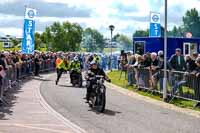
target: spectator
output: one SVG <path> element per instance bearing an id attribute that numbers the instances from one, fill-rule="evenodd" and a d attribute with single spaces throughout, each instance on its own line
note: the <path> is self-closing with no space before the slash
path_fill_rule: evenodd
<path id="1" fill-rule="evenodd" d="M 178 71 L 182 71 L 186 70 L 186 64 L 184 58 L 183 54 L 182 56 L 181 53 L 181 49 L 177 48 L 175 54 L 171 56 L 170 60 L 169 61 L 169 66 L 171 70 Z"/>
<path id="2" fill-rule="evenodd" d="M 41 63 L 40 60 L 39 55 L 36 55 L 35 58 L 34 62 L 35 64 L 35 76 L 39 76 L 40 67 Z"/>
<path id="3" fill-rule="evenodd" d="M 179 94 L 181 96 L 183 95 L 182 86 L 186 83 L 184 74 L 180 72 L 177 72 L 178 71 L 185 71 L 186 69 L 186 63 L 183 56 L 181 55 L 181 51 L 178 47 L 178 49 L 176 49 L 176 52 L 174 56 L 173 54 L 169 61 L 169 66 L 172 71 L 172 73 L 169 73 L 169 78 L 170 82 L 173 87 L 172 88 L 172 96 L 176 94 Z M 174 72 L 175 70 L 176 72 Z"/>
<path id="4" fill-rule="evenodd" d="M 158 65 L 158 63 L 157 54 L 153 52 L 152 54 L 151 52 L 151 67 L 153 70 L 155 66 L 156 68 Z"/>
<path id="5" fill-rule="evenodd" d="M 114 55 L 113 58 L 113 64 L 115 69 L 117 69 L 118 65 L 117 67 L 118 64 L 117 59 L 117 55 Z"/>
<path id="6" fill-rule="evenodd" d="M 187 72 L 191 72 L 195 70 L 197 66 L 195 63 L 195 61 L 189 56 L 191 55 L 186 55 L 186 70 Z"/>
<path id="7" fill-rule="evenodd" d="M 6 65 L 4 59 L 5 61 L 5 56 L 6 55 L 2 54 L 0 56 L 0 64 L 3 68 L 5 70 L 6 69 Z"/>
<path id="8" fill-rule="evenodd" d="M 129 61 L 127 65 L 128 75 L 128 85 L 133 85 L 134 83 L 134 71 L 133 67 L 135 66 L 133 66 L 136 62 L 135 56 L 133 54 L 131 57 L 130 55 Z"/>
<path id="9" fill-rule="evenodd" d="M 126 70 L 126 69 L 125 65 L 128 63 L 127 55 L 124 53 L 123 52 L 120 56 L 120 69 L 122 70 Z"/>
<path id="10" fill-rule="evenodd" d="M 157 89 L 157 84 L 159 80 L 160 82 L 159 81 L 160 85 L 160 89 L 162 92 L 163 88 L 163 81 L 164 75 L 163 71 L 164 67 L 164 56 L 163 52 L 158 53 L 159 56 L 158 57 L 158 65 L 155 67 L 153 68 L 157 71 L 153 74 L 152 79 L 152 85 L 153 89 Z"/>
<path id="11" fill-rule="evenodd" d="M 127 54 L 127 61 L 129 62 L 131 59 L 132 54 L 129 52 Z"/>
<path id="12" fill-rule="evenodd" d="M 196 69 L 191 73 L 196 77 L 194 83 L 196 84 L 192 87 L 194 87 L 195 99 L 196 100 L 200 101 L 200 87 L 199 89 L 200 85 L 200 81 L 199 83 L 200 79 L 200 58 L 199 56 L 196 60 L 196 65 L 197 65 Z M 199 102 L 195 105 L 199 107 L 200 106 L 200 102 Z"/>
<path id="13" fill-rule="evenodd" d="M 195 51 L 192 55 L 192 59 L 195 61 L 198 57 L 198 53 L 196 52 Z"/>
<path id="14" fill-rule="evenodd" d="M 107 59 L 106 55 L 103 55 L 102 58 L 102 68 L 105 70 L 107 70 Z"/>
<path id="15" fill-rule="evenodd" d="M 135 75 L 136 83 L 138 86 L 139 87 L 144 87 L 145 84 L 144 79 L 144 74 L 143 74 L 141 69 L 145 67 L 144 66 L 143 63 L 144 65 L 143 61 L 144 61 L 142 56 L 138 55 L 135 55 L 136 59 L 136 61 L 134 65 L 133 66 L 135 69 Z"/>
<path id="16" fill-rule="evenodd" d="M 158 59 L 159 61 L 159 57 L 164 55 L 164 53 L 161 49 L 159 52 L 158 50 Z"/>
<path id="17" fill-rule="evenodd" d="M 148 55 L 147 57 L 147 54 L 145 54 L 141 57 L 143 58 L 142 65 L 144 67 L 150 67 L 151 65 L 151 59 Z"/>
<path id="18" fill-rule="evenodd" d="M 157 55 L 154 51 L 153 54 L 152 52 L 150 56 L 151 58 L 151 66 L 149 68 L 149 73 L 146 74 L 149 74 L 149 83 L 152 88 L 153 85 L 152 75 L 154 75 L 156 73 L 157 69 L 156 69 L 158 65 L 158 62 Z"/>
<path id="19" fill-rule="evenodd" d="M 169 66 L 172 71 L 172 73 L 170 73 L 170 82 L 173 87 L 174 88 L 178 88 L 176 87 L 178 82 L 182 81 L 183 75 L 179 72 L 176 71 L 185 71 L 186 69 L 186 65 L 185 60 L 183 55 L 181 55 L 181 49 L 177 48 L 175 54 L 171 56 L 171 57 L 169 61 Z M 181 96 L 182 94 L 182 87 L 179 87 L 179 90 Z M 177 72 L 174 72 L 175 71 Z"/>

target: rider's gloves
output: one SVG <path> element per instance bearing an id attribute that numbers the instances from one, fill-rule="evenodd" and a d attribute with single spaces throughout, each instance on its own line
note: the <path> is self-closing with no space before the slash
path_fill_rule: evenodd
<path id="1" fill-rule="evenodd" d="M 111 81 L 111 79 L 106 80 L 110 83 Z"/>

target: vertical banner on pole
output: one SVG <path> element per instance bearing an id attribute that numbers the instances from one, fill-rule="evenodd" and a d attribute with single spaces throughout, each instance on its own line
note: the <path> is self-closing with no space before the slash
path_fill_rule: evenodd
<path id="1" fill-rule="evenodd" d="M 160 13 L 151 12 L 150 15 L 150 35 L 149 33 L 150 37 L 160 37 L 161 35 L 161 30 L 160 17 Z"/>
<path id="2" fill-rule="evenodd" d="M 24 27 L 24 32 L 23 36 L 22 49 L 22 53 L 27 54 L 33 54 L 35 49 L 35 36 L 34 38 L 35 32 L 35 17 L 37 12 L 36 9 L 28 8 L 27 7 L 25 12 Z"/>

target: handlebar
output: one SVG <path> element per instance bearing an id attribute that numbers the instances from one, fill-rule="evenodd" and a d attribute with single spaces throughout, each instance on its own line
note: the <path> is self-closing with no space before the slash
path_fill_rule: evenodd
<path id="1" fill-rule="evenodd" d="M 104 80 L 104 76 L 100 75 L 95 75 L 91 77 L 89 77 L 90 80 L 103 78 Z"/>
<path id="2" fill-rule="evenodd" d="M 111 82 L 111 80 L 104 77 L 105 76 L 99 75 L 95 75 L 94 77 L 90 77 L 89 80 L 102 79 L 106 80 L 107 82 Z"/>
<path id="3" fill-rule="evenodd" d="M 100 75 L 95 75 L 96 78 L 104 78 L 104 76 Z"/>

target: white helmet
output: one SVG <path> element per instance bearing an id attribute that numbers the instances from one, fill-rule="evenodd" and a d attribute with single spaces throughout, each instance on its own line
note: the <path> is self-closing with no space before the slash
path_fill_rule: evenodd
<path id="1" fill-rule="evenodd" d="M 93 60 L 94 61 L 90 62 L 90 65 L 96 65 L 97 63 L 97 62 Z"/>
<path id="2" fill-rule="evenodd" d="M 74 58 L 74 61 L 78 61 L 78 57 L 76 55 Z"/>
<path id="3" fill-rule="evenodd" d="M 158 56 L 164 55 L 164 53 L 161 49 L 159 52 L 158 50 Z"/>

